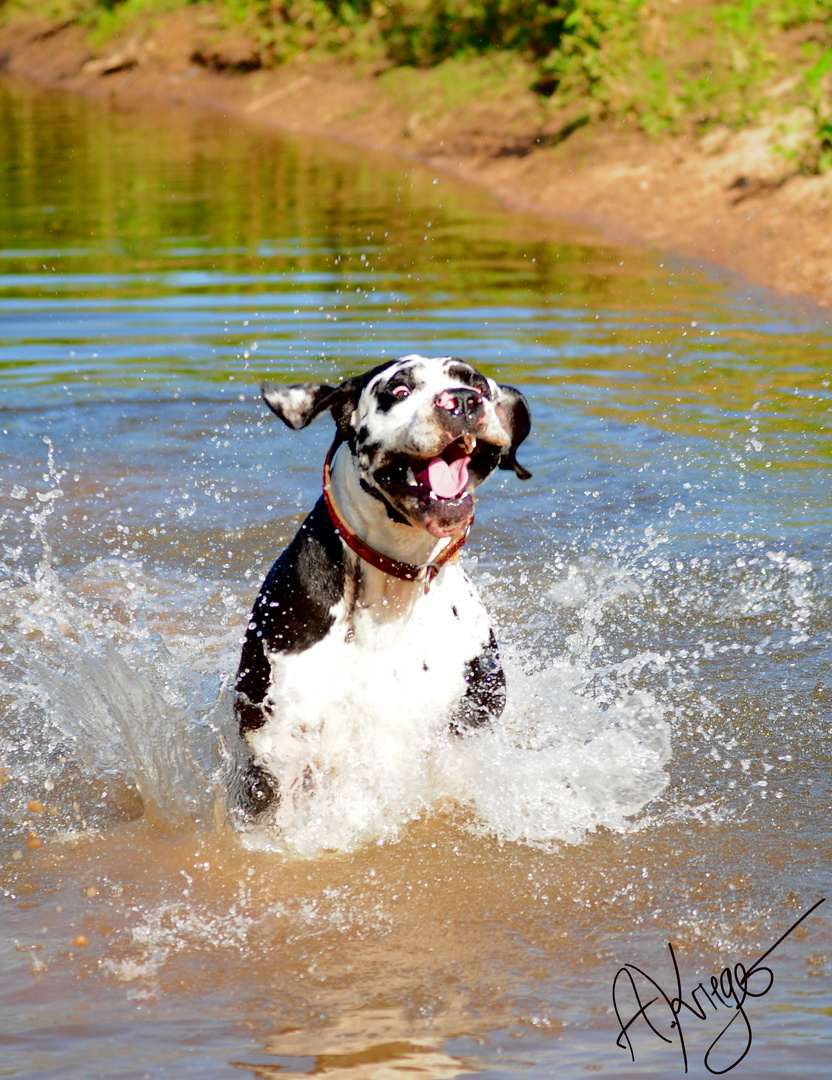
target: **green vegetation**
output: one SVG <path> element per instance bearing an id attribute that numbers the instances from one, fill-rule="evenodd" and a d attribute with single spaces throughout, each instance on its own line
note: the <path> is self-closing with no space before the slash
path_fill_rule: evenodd
<path id="1" fill-rule="evenodd" d="M 456 62 L 458 74 L 471 59 L 512 55 L 524 66 L 526 86 L 532 88 L 549 113 L 564 113 L 567 121 L 630 120 L 648 134 L 703 132 L 717 124 L 735 128 L 762 119 L 781 122 L 780 153 L 808 172 L 832 169 L 832 0 L 209 0 L 35 0 L 5 0 L 5 12 L 35 9 L 54 18 L 76 18 L 88 25 L 98 41 L 179 5 L 209 11 L 225 28 L 243 34 L 251 44 L 255 65 L 272 66 L 302 54 L 336 54 L 380 68 L 434 68 Z"/>

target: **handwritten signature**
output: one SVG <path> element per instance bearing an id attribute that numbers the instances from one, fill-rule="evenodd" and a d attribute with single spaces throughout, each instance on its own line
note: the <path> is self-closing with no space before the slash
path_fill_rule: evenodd
<path id="1" fill-rule="evenodd" d="M 674 1041 L 659 1029 L 648 1011 L 657 1001 L 659 1010 L 669 1009 L 672 1019 L 669 1028 L 679 1036 L 685 1073 L 688 1073 L 688 1056 L 681 1021 L 683 1009 L 699 1020 L 707 1019 L 706 1003 L 715 1011 L 725 1007 L 732 1010 L 731 1017 L 710 1045 L 704 1057 L 704 1066 L 711 1074 L 722 1074 L 731 1070 L 745 1058 L 752 1046 L 752 1029 L 746 1009 L 746 999 L 764 997 L 774 985 L 774 973 L 762 964 L 791 933 L 826 900 L 822 898 L 809 909 L 764 953 L 747 969 L 740 961 L 710 977 L 708 989 L 700 982 L 687 999 L 683 995 L 680 970 L 672 943 L 668 943 L 675 979 L 675 995 L 671 996 L 658 982 L 639 967 L 628 963 L 619 969 L 614 978 L 612 990 L 613 1004 L 620 1028 L 616 1045 L 629 1050 L 634 1063 L 635 1055 L 629 1029 L 641 1018 L 656 1037 L 669 1044 Z M 738 1027 L 741 1052 L 723 1068 L 711 1064 L 712 1055 L 725 1048 L 721 1041 L 739 1018 L 745 1028 Z M 640 976 L 658 994 L 643 1002 L 635 977 Z M 627 1001 L 634 1002 L 637 1010 L 631 1014 L 623 1010 Z"/>

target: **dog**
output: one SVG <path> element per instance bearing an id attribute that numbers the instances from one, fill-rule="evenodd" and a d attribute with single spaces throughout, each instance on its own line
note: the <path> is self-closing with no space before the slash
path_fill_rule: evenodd
<path id="1" fill-rule="evenodd" d="M 337 428 L 324 467 L 322 496 L 267 576 L 254 605 L 243 642 L 235 689 L 235 713 L 248 760 L 237 776 L 237 802 L 248 815 L 256 815 L 313 786 L 327 744 L 352 739 L 350 724 L 374 715 L 389 736 L 408 714 L 414 723 L 441 723 L 457 734 L 499 718 L 506 702 L 505 677 L 485 607 L 457 559 L 473 523 L 476 490 L 495 468 L 511 470 L 522 480 L 532 475 L 517 462 L 516 452 L 532 426 L 528 403 L 516 388 L 500 385 L 457 357 L 427 358 L 416 354 L 388 362 L 333 386 L 314 383 L 261 387 L 265 403 L 289 428 L 298 431 L 329 410 Z"/>

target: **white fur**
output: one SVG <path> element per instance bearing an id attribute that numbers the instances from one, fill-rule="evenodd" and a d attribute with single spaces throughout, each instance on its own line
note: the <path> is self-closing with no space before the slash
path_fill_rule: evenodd
<path id="1" fill-rule="evenodd" d="M 269 695 L 270 710 L 281 719 L 247 735 L 256 759 L 278 778 L 282 798 L 276 821 L 287 825 L 293 817 L 297 794 L 324 781 L 331 770 L 347 767 L 351 756 L 371 747 L 372 756 L 383 761 L 423 753 L 431 740 L 447 730 L 448 715 L 465 691 L 465 664 L 481 652 L 489 637 L 489 621 L 484 605 L 461 567 L 451 563 L 441 571 L 427 595 L 422 584 L 397 581 L 375 571 L 365 575 L 372 604 L 365 592 L 349 618 L 345 602 L 334 609 L 335 623 L 324 639 L 301 654 L 272 653 L 272 682 Z"/>

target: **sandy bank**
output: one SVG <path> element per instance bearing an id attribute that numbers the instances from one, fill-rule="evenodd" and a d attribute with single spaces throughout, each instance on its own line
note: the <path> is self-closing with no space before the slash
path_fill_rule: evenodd
<path id="1" fill-rule="evenodd" d="M 335 63 L 291 63 L 275 70 L 245 71 L 245 43 L 224 42 L 222 51 L 213 50 L 194 14 L 183 10 L 134 37 L 93 53 L 77 25 L 0 27 L 0 68 L 55 87 L 98 95 L 195 103 L 289 131 L 302 131 L 399 154 L 487 185 L 508 204 L 601 227 L 612 239 L 640 243 L 718 265 L 751 281 L 826 309 L 832 306 L 832 173 L 820 178 L 794 173 L 784 159 L 769 152 L 774 133 L 764 127 L 739 132 L 717 131 L 700 140 L 671 137 L 656 144 L 622 126 L 584 126 L 563 138 L 562 125 L 544 117 L 534 95 L 524 90 L 436 108 L 432 72 L 409 71 L 403 83 Z"/>

